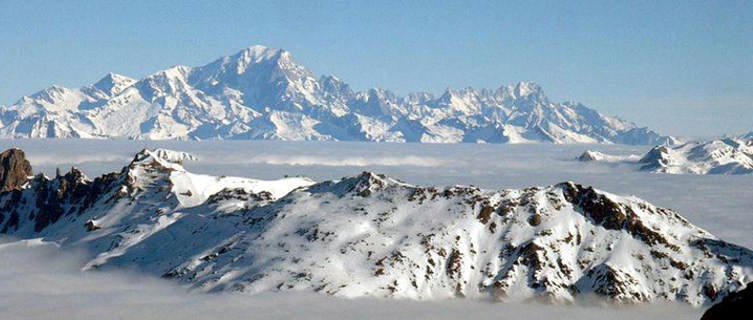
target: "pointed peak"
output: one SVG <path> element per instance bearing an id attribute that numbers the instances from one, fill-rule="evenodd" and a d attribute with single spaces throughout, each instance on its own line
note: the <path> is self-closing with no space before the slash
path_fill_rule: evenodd
<path id="1" fill-rule="evenodd" d="M 161 71 L 161 73 L 177 72 L 181 73 L 185 73 L 190 72 L 190 71 L 192 68 L 188 66 L 180 64 L 176 64 L 178 65 L 174 65 L 166 69 Z"/>
<path id="2" fill-rule="evenodd" d="M 131 85 L 136 82 L 136 80 L 126 76 L 110 72 L 98 81 L 91 86 L 103 92 L 108 93 L 112 95 L 116 94 L 120 92 Z"/>
<path id="3" fill-rule="evenodd" d="M 245 62 L 246 64 L 253 63 L 257 63 L 266 60 L 271 60 L 276 59 L 281 57 L 285 57 L 289 58 L 290 54 L 286 51 L 282 49 L 275 48 L 271 48 L 261 45 L 255 45 L 250 47 L 249 47 L 242 50 L 230 57 L 231 59 Z"/>
<path id="4" fill-rule="evenodd" d="M 523 81 L 519 82 L 513 86 L 511 91 L 515 94 L 515 96 L 520 98 L 525 97 L 532 96 L 539 96 L 543 97 L 544 96 L 542 87 L 535 82 L 529 81 Z"/>
<path id="5" fill-rule="evenodd" d="M 531 90 L 541 90 L 541 86 L 537 83 L 533 81 L 521 81 L 514 85 L 518 88 L 525 88 Z"/>
<path id="6" fill-rule="evenodd" d="M 171 162 L 181 164 L 185 161 L 198 161 L 198 158 L 192 154 L 186 152 L 169 150 L 169 149 L 158 148 L 153 150 L 152 153 L 156 155 L 161 158 Z"/>
<path id="7" fill-rule="evenodd" d="M 152 79 L 152 80 L 157 79 L 186 79 L 192 70 L 192 68 L 184 65 L 179 64 L 170 67 L 166 69 L 156 72 L 146 77 L 145 80 Z"/>
<path id="8" fill-rule="evenodd" d="M 359 192 L 368 189 L 374 190 L 383 188 L 389 185 L 401 185 L 408 186 L 408 185 L 385 175 L 369 171 L 363 171 L 361 174 L 343 179 L 339 182 L 352 186 L 352 189 Z"/>
<path id="9" fill-rule="evenodd" d="M 68 92 L 72 90 L 55 84 L 51 85 L 51 86 L 36 92 L 28 96 L 24 96 L 17 101 L 16 104 L 20 104 L 26 101 L 34 99 L 43 99 L 52 102 L 56 98 L 60 98 Z"/>
<path id="10" fill-rule="evenodd" d="M 273 69 L 278 69 L 291 78 L 297 78 L 303 76 L 309 76 L 310 74 L 304 67 L 296 63 L 289 52 L 282 49 L 265 47 L 260 45 L 255 45 L 242 50 L 232 55 L 221 58 L 201 68 L 207 68 L 208 72 L 215 75 L 222 73 L 227 73 L 240 75 L 245 73 L 255 65 L 262 65 L 265 71 L 271 73 L 276 73 Z"/>
<path id="11" fill-rule="evenodd" d="M 435 99 L 434 98 L 433 94 L 426 92 L 421 91 L 419 92 L 412 92 L 408 94 L 404 97 L 402 98 L 402 102 L 408 104 L 425 104 Z"/>
<path id="12" fill-rule="evenodd" d="M 134 79 L 127 76 L 111 72 L 108 72 L 100 81 L 104 80 L 115 81 L 134 81 Z"/>
<path id="13" fill-rule="evenodd" d="M 399 181 L 382 174 L 379 174 L 368 171 L 364 171 L 360 174 L 355 176 L 345 177 L 339 180 L 322 182 L 311 187 L 309 191 L 314 193 L 327 192 L 333 192 L 340 195 L 353 194 L 363 197 L 369 197 L 374 191 L 383 190 L 388 187 L 393 186 L 398 186 L 413 187 L 413 186 Z"/>
<path id="14" fill-rule="evenodd" d="M 601 160 L 605 158 L 605 154 L 604 154 L 600 152 L 591 150 L 587 150 L 580 155 L 576 159 L 583 162 L 596 161 L 597 161 Z"/>
<path id="15" fill-rule="evenodd" d="M 199 159 L 189 153 L 158 148 L 152 150 L 145 148 L 136 154 L 130 164 L 131 168 L 138 166 L 162 167 L 169 170 L 186 171 L 182 166 L 184 161 L 188 160 L 192 161 L 196 161 Z"/>
<path id="16" fill-rule="evenodd" d="M 6 191 L 18 188 L 25 184 L 28 179 L 33 173 L 30 162 L 26 158 L 26 156 L 22 149 L 15 148 L 11 148 L 0 153 L 0 191 Z"/>

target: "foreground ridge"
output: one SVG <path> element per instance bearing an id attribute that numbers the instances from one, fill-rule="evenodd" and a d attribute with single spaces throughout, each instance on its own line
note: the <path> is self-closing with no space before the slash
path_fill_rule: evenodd
<path id="1" fill-rule="evenodd" d="M 714 305 L 705 312 L 700 320 L 742 319 L 749 317 L 751 303 L 753 303 L 753 283 L 748 283 L 746 288 L 737 292 L 733 292 L 728 295 L 718 303 Z"/>
<path id="2" fill-rule="evenodd" d="M 522 143 L 526 142 L 656 144 L 670 139 L 632 123 L 603 115 L 581 104 L 551 102 L 536 83 L 522 82 L 493 89 L 448 89 L 439 98 L 422 91 L 401 97 L 380 88 L 356 93 L 344 82 L 333 76 L 315 77 L 310 71 L 295 62 L 286 50 L 254 46 L 199 67 L 175 66 L 138 80 L 111 73 L 92 85 L 77 89 L 54 86 L 22 98 L 13 105 L 0 108 L 0 138 L 109 138 L 116 137 L 138 139 L 255 139 L 420 142 Z"/>
<path id="3" fill-rule="evenodd" d="M 298 177 L 271 181 L 190 174 L 179 162 L 189 155 L 171 151 L 144 150 L 120 171 L 91 180 L 75 169 L 51 179 L 38 174 L 23 187 L 0 193 L 0 232 L 21 238 L 41 238 L 59 243 L 63 248 L 82 248 L 91 254 L 83 269 L 127 267 L 178 281 L 205 292 L 234 291 L 253 293 L 270 290 L 308 290 L 347 297 L 374 296 L 428 299 L 458 296 L 507 300 L 535 298 L 567 303 L 583 295 L 596 295 L 615 302 L 683 301 L 694 305 L 715 302 L 753 280 L 753 251 L 720 240 L 670 210 L 658 208 L 638 198 L 618 196 L 572 182 L 515 190 L 483 190 L 472 186 L 432 187 L 415 186 L 372 172 L 321 183 Z"/>

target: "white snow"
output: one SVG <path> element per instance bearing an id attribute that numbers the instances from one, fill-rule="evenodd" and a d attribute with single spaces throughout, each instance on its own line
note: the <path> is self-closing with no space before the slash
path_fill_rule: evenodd
<path id="1" fill-rule="evenodd" d="M 652 144 L 672 139 L 618 118 L 605 116 L 580 104 L 551 102 L 534 82 L 522 82 L 493 89 L 449 89 L 437 99 L 426 93 L 415 93 L 403 98 L 381 88 L 356 93 L 337 77 L 325 76 L 318 79 L 304 67 L 296 63 L 286 50 L 254 46 L 199 67 L 175 66 L 138 80 L 111 73 L 92 85 L 76 89 L 54 86 L 20 99 L 11 106 L 0 106 L 0 138 L 93 138 L 112 137 L 159 140 L 164 139 L 202 140 L 207 139 L 258 139 L 453 143 L 461 142 L 500 143 L 603 143 Z"/>
<path id="2" fill-rule="evenodd" d="M 619 156 L 647 153 L 648 148 L 616 145 L 555 145 L 533 144 L 514 145 L 476 144 L 439 145 L 431 144 L 395 144 L 347 142 L 213 141 L 143 141 L 109 140 L 25 140 L 0 140 L 1 148 L 20 147 L 25 151 L 36 171 L 55 177 L 56 167 L 67 168 L 73 166 L 80 168 L 90 177 L 118 170 L 133 157 L 133 151 L 145 148 L 163 148 L 186 151 L 201 159 L 184 163 L 190 172 L 219 176 L 253 177 L 257 179 L 276 180 L 285 175 L 301 175 L 320 181 L 335 179 L 365 170 L 377 171 L 402 180 L 421 185 L 473 185 L 489 189 L 502 188 L 522 188 L 534 185 L 549 185 L 569 180 L 576 181 L 618 194 L 632 194 L 659 206 L 675 209 L 695 224 L 728 241 L 753 248 L 753 240 L 749 232 L 753 227 L 753 179 L 748 175 L 679 175 L 638 172 L 633 164 L 596 162 L 586 163 L 571 160 L 588 149 Z M 395 161 L 395 158 L 415 158 L 418 162 Z M 710 198 L 714 201 L 698 201 Z"/>
<path id="3" fill-rule="evenodd" d="M 597 151 L 587 150 L 577 158 L 577 160 L 585 162 L 595 161 L 600 162 L 636 162 L 642 158 L 638 155 L 632 155 L 620 156 L 610 155 Z"/>
<path id="4" fill-rule="evenodd" d="M 632 163 L 640 165 L 641 170 L 674 174 L 746 174 L 753 173 L 753 138 L 740 138 L 728 137 L 721 139 L 697 142 L 689 142 L 673 146 L 663 145 L 656 146 L 642 157 L 633 155 L 627 156 L 614 156 L 588 150 L 577 159 L 584 161 L 619 162 Z"/>
<path id="5" fill-rule="evenodd" d="M 663 302 L 680 301 L 698 305 L 719 299 L 708 287 L 722 294 L 753 278 L 753 251 L 725 243 L 671 211 L 659 208 L 632 196 L 619 196 L 569 183 L 521 189 L 482 190 L 475 187 L 419 187 L 385 176 L 367 172 L 337 180 L 318 183 L 306 178 L 289 178 L 272 181 L 192 174 L 176 161 L 187 156 L 176 151 L 143 149 L 111 182 L 85 182 L 102 190 L 87 204 L 79 204 L 80 198 L 67 198 L 63 212 L 86 206 L 73 214 L 65 214 L 40 230 L 34 215 L 38 187 L 49 182 L 37 177 L 22 194 L 26 200 L 12 208 L 27 220 L 5 224 L 6 233 L 20 238 L 43 238 L 69 249 L 87 249 L 86 270 L 129 267 L 149 274 L 175 279 L 201 291 L 237 291 L 255 293 L 273 290 L 318 291 L 345 297 L 376 296 L 419 299 L 439 299 L 462 295 L 470 298 L 509 301 L 539 297 L 558 302 L 570 302 L 587 293 L 620 302 Z M 62 199 L 72 195 L 60 190 Z M 85 227 L 91 220 L 97 229 Z M 10 194 L 0 202 L 6 206 Z"/>
<path id="6" fill-rule="evenodd" d="M 69 251 L 59 251 L 48 242 L 42 247 L 25 247 L 23 241 L 0 246 L 0 316 L 7 319 L 25 319 L 54 320 L 62 318 L 88 320 L 116 320 L 241 319 L 262 315 L 266 319 L 413 319 L 429 318 L 441 320 L 466 318 L 475 319 L 491 318 L 520 319 L 522 314 L 528 319 L 542 320 L 556 318 L 594 320 L 606 318 L 615 320 L 648 319 L 698 319 L 704 309 L 679 304 L 627 306 L 616 308 L 587 300 L 577 305 L 564 306 L 535 303 L 491 303 L 466 299 L 456 299 L 436 301 L 419 301 L 367 298 L 345 299 L 307 293 L 266 293 L 253 296 L 232 294 L 193 294 L 162 279 L 121 271 L 80 272 L 79 265 L 82 255 Z"/>

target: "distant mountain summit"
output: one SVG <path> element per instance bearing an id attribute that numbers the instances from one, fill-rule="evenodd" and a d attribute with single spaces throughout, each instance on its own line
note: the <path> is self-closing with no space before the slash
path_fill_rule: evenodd
<path id="1" fill-rule="evenodd" d="M 653 131 L 616 118 L 605 116 L 581 104 L 551 102 L 536 83 L 526 82 L 490 89 L 447 89 L 439 98 L 424 92 L 412 93 L 402 97 L 381 88 L 355 92 L 343 81 L 333 76 L 317 77 L 293 59 L 290 53 L 285 50 L 254 46 L 199 67 L 175 66 L 138 80 L 111 73 L 92 85 L 77 89 L 54 86 L 22 98 L 12 106 L 0 107 L 0 138 L 90 138 L 123 137 L 135 139 L 257 139 L 354 141 L 523 143 L 527 142 L 657 144 L 669 140 Z"/>
<path id="2" fill-rule="evenodd" d="M 623 156 L 609 155 L 589 150 L 580 155 L 577 160 L 587 162 L 620 162 L 638 164 L 643 171 L 658 172 L 674 174 L 753 174 L 753 134 L 746 134 L 738 137 L 727 137 L 706 141 L 677 142 L 673 145 L 667 144 L 657 145 L 642 156 L 635 155 Z"/>

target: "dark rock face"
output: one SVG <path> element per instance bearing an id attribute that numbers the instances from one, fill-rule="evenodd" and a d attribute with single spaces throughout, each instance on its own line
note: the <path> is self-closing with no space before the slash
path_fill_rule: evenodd
<path id="1" fill-rule="evenodd" d="M 28 181 L 29 176 L 33 175 L 32 169 L 30 163 L 25 157 L 24 151 L 14 148 L 3 151 L 0 155 L 0 192 L 2 192 L 16 189 Z"/>
<path id="2" fill-rule="evenodd" d="M 742 319 L 748 319 L 751 315 L 751 311 L 753 311 L 753 283 L 749 283 L 746 288 L 746 289 L 728 294 L 724 299 L 707 310 L 702 316 L 701 320 Z"/>
<path id="3" fill-rule="evenodd" d="M 600 225 L 607 229 L 614 230 L 625 230 L 632 235 L 650 244 L 663 243 L 661 244 L 669 245 L 666 239 L 659 233 L 643 224 L 632 209 L 622 204 L 614 202 L 604 195 L 597 192 L 591 187 L 584 187 L 577 184 L 563 183 L 563 192 L 567 201 L 580 208 L 583 215 L 592 220 L 595 224 Z"/>
<path id="4" fill-rule="evenodd" d="M 595 156 L 593 152 L 589 151 L 586 151 L 580 155 L 577 159 L 579 161 L 585 162 L 596 161 L 598 160 Z"/>
<path id="5" fill-rule="evenodd" d="M 29 188 L 23 189 L 13 189 L 7 192 L 0 192 L 0 232 L 4 233 L 18 228 L 19 218 L 28 219 L 34 221 L 34 231 L 39 232 L 49 225 L 58 221 L 61 217 L 72 214 L 79 215 L 91 207 L 97 201 L 106 196 L 107 190 L 114 190 L 119 178 L 119 174 L 113 173 L 104 175 L 92 181 L 87 180 L 81 171 L 72 168 L 70 172 L 50 179 L 40 174 L 29 181 Z"/>
<path id="6" fill-rule="evenodd" d="M 640 170 L 653 170 L 661 168 L 665 166 L 669 163 L 667 156 L 669 149 L 667 146 L 656 146 L 647 153 L 638 162 L 643 165 Z"/>

